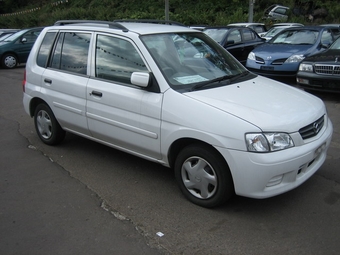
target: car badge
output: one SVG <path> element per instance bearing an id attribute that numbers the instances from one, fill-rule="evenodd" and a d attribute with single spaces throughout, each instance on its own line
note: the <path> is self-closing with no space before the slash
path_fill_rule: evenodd
<path id="1" fill-rule="evenodd" d="M 313 122 L 313 130 L 315 134 L 319 134 L 318 133 L 320 130 L 320 125 L 319 124 L 315 122 L 314 124 Z"/>
<path id="2" fill-rule="evenodd" d="M 335 58 L 335 63 L 339 62 L 338 61 L 338 57 Z"/>
<path id="3" fill-rule="evenodd" d="M 269 60 L 273 57 L 271 56 L 269 56 L 268 55 L 267 60 Z"/>

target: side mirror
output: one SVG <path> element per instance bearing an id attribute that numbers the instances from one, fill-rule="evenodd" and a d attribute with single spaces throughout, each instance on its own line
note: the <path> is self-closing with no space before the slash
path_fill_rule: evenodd
<path id="1" fill-rule="evenodd" d="M 27 39 L 26 38 L 22 38 L 21 41 L 22 43 L 26 43 L 27 41 Z"/>
<path id="2" fill-rule="evenodd" d="M 137 86 L 144 87 L 144 88 L 148 86 L 150 81 L 150 75 L 149 73 L 139 72 L 133 72 L 130 79 L 131 83 L 132 84 Z"/>

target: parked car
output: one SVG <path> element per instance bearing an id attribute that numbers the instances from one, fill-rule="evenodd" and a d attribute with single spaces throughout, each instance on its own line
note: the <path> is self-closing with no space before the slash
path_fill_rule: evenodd
<path id="1" fill-rule="evenodd" d="M 28 57 L 30 51 L 36 39 L 43 28 L 42 27 L 33 28 L 25 29 L 19 31 L 6 38 L 0 42 L 0 54 L 1 66 L 4 68 L 14 68 L 20 63 L 25 63 Z"/>
<path id="2" fill-rule="evenodd" d="M 252 29 L 258 34 L 262 33 L 267 31 L 267 28 L 265 24 L 263 23 L 253 23 L 247 22 L 249 23 L 234 23 L 228 24 L 228 26 L 245 27 L 251 28 Z"/>
<path id="3" fill-rule="evenodd" d="M 268 41 L 272 38 L 277 34 L 283 30 L 287 28 L 294 27 L 299 27 L 304 25 L 297 23 L 293 23 L 289 25 L 282 25 L 283 23 L 273 25 L 266 33 L 259 35 L 267 41 Z M 298 25 L 292 25 L 294 24 L 300 24 Z"/>
<path id="4" fill-rule="evenodd" d="M 264 19 L 269 19 L 273 21 L 285 21 L 287 20 L 290 13 L 290 8 L 288 7 L 276 4 L 274 4 L 270 6 L 264 11 Z"/>
<path id="5" fill-rule="evenodd" d="M 248 55 L 253 49 L 259 45 L 264 43 L 265 39 L 259 37 L 255 31 L 250 28 L 246 27 L 226 26 L 221 26 L 219 27 L 209 27 L 204 29 L 203 32 L 210 36 L 213 39 L 220 44 L 226 49 L 238 60 L 244 65 L 245 65 Z"/>
<path id="6" fill-rule="evenodd" d="M 299 86 L 309 90 L 317 90 L 331 92 L 335 92 L 340 93 L 340 36 L 330 47 L 329 49 L 325 51 L 306 58 L 300 63 L 299 68 L 296 79 Z"/>
<path id="7" fill-rule="evenodd" d="M 250 53 L 246 62 L 246 67 L 250 70 L 258 74 L 271 77 L 295 77 L 300 63 L 305 57 L 324 51 L 334 42 L 335 37 L 330 28 L 331 27 L 319 26 L 304 26 L 302 27 L 295 27 L 287 28 L 279 33 L 266 43 L 256 48 Z"/>
<path id="8" fill-rule="evenodd" d="M 60 143 L 64 138 L 67 131 L 174 169 L 174 174 L 180 189 L 187 199 L 200 206 L 211 207 L 223 204 L 234 194 L 255 198 L 266 198 L 286 192 L 300 185 L 314 174 L 324 162 L 331 140 L 333 128 L 322 100 L 299 89 L 251 73 L 215 41 L 205 34 L 184 26 L 133 22 L 84 21 L 58 21 L 55 25 L 44 29 L 34 45 L 27 61 L 23 84 L 23 103 L 25 111 L 33 118 L 37 134 L 41 141 L 49 145 Z M 181 37 L 186 44 L 181 47 L 176 46 Z"/>
<path id="9" fill-rule="evenodd" d="M 11 34 L 19 31 L 19 29 L 0 29 L 0 37 L 7 34 Z"/>

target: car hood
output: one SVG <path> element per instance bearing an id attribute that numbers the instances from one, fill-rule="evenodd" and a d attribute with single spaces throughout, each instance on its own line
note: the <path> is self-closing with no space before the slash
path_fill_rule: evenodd
<path id="1" fill-rule="evenodd" d="M 308 93 L 285 84 L 280 83 L 271 79 L 259 76 L 254 79 L 222 87 L 186 93 L 187 96 L 219 109 L 251 123 L 264 131 L 278 131 L 292 133 L 320 118 L 325 112 L 324 105 L 320 99 Z"/>
<path id="2" fill-rule="evenodd" d="M 265 57 L 263 58 L 270 57 L 273 59 L 283 58 L 287 58 L 292 55 L 296 54 L 303 55 L 307 54 L 313 46 L 314 45 L 300 45 L 280 44 L 276 44 L 266 43 L 262 45 L 261 45 L 253 50 L 253 53 L 255 53 L 255 55 Z"/>
<path id="3" fill-rule="evenodd" d="M 304 61 L 313 62 L 332 63 L 336 63 L 337 61 L 339 65 L 340 63 L 340 50 L 338 49 L 329 49 L 329 50 L 313 55 L 304 59 Z"/>

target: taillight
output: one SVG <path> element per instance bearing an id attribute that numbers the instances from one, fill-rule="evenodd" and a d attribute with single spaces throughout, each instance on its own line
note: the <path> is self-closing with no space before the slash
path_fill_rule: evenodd
<path id="1" fill-rule="evenodd" d="M 24 77 L 22 83 L 23 92 L 25 92 L 26 78 L 26 69 L 24 72 Z"/>

